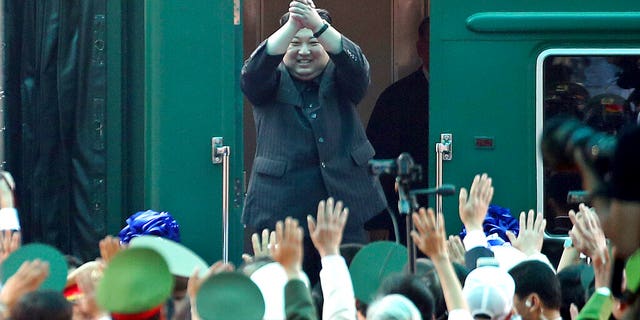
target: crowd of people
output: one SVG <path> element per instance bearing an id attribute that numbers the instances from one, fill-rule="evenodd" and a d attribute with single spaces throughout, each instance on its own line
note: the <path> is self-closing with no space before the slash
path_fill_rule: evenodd
<path id="1" fill-rule="evenodd" d="M 253 235 L 253 255 L 245 255 L 243 265 L 236 269 L 233 265 L 218 262 L 208 267 L 192 252 L 179 244 L 179 225 L 168 213 L 149 211 L 136 213 L 129 218 L 119 237 L 108 236 L 99 243 L 101 258 L 69 269 L 64 290 L 38 290 L 46 279 L 54 276 L 47 257 L 25 261 L 15 273 L 6 276 L 0 295 L 4 319 L 392 319 L 600 319 L 637 319 L 640 260 L 638 228 L 640 200 L 614 197 L 599 200 L 610 203 L 605 217 L 583 204 L 578 212 L 569 212 L 574 226 L 570 233 L 573 245 L 566 248 L 559 265 L 555 267 L 541 252 L 545 221 L 540 214 L 521 212 L 519 222 L 521 231 L 516 235 L 509 233 L 510 242 L 492 247 L 486 239 L 483 226 L 494 191 L 491 178 L 483 174 L 475 177 L 469 190 L 462 188 L 460 192 L 459 216 L 468 232 L 462 242 L 446 236 L 443 214 L 423 208 L 413 214 L 415 230 L 410 233 L 416 246 L 429 258 L 418 260 L 415 274 L 402 270 L 388 270 L 390 255 L 377 253 L 369 263 L 371 268 L 381 265 L 380 273 L 394 271 L 380 279 L 368 279 L 379 288 L 365 296 L 352 278 L 360 277 L 358 269 L 348 267 L 370 244 L 351 251 L 342 242 L 349 211 L 342 202 L 330 198 L 318 202 L 316 216 L 307 215 L 307 231 L 296 218 L 289 217 L 277 222 L 273 229 Z M 321 260 L 319 300 L 302 268 L 304 233 L 308 233 Z M 22 251 L 18 230 L 7 230 L 2 233 L 2 263 Z M 4 171 L 0 187 L 3 204 L 11 192 L 11 175 Z M 612 223 L 635 224 L 634 232 L 622 236 L 610 228 Z M 619 261 L 623 262 L 621 282 L 616 282 L 615 265 Z M 635 130 L 635 142 L 640 141 L 640 130 Z M 588 256 L 590 264 L 585 263 L 580 254 Z M 470 265 L 468 259 L 476 259 L 476 263 Z M 622 221 L 610 221 L 614 216 Z"/>
<path id="2" fill-rule="evenodd" d="M 369 83 L 368 63 L 358 46 L 333 27 L 327 10 L 316 9 L 312 0 L 293 0 L 277 31 L 258 47 L 242 69 L 242 89 L 253 104 L 258 133 L 258 147 L 242 221 L 247 225 L 249 247 L 239 267 L 220 261 L 210 266 L 188 248 L 180 244 L 180 224 L 168 212 L 144 211 L 133 214 L 117 237 L 107 236 L 99 243 L 100 258 L 84 263 L 68 257 L 60 269 L 60 253 L 45 246 L 22 245 L 13 192 L 15 185 L 10 173 L 0 172 L 0 262 L 3 286 L 0 290 L 0 319 L 72 319 L 76 320 L 129 319 L 230 319 L 234 320 L 321 319 L 417 320 L 422 319 L 640 319 L 640 194 L 636 185 L 640 178 L 640 127 L 621 133 L 611 164 L 611 180 L 605 180 L 577 152 L 575 157 L 581 172 L 585 189 L 591 194 L 591 207 L 581 204 L 578 211 L 568 212 L 572 225 L 570 239 L 557 266 L 542 253 L 546 223 L 543 214 L 532 210 L 520 212 L 517 231 L 505 230 L 505 241 L 493 242 L 487 235 L 487 218 L 494 192 L 493 181 L 487 174 L 476 174 L 469 188 L 460 188 L 458 215 L 465 229 L 464 237 L 447 236 L 443 213 L 422 207 L 411 215 L 415 228 L 409 233 L 415 245 L 426 257 L 417 259 L 413 268 L 406 267 L 407 249 L 400 244 L 379 242 L 363 245 L 364 222 L 384 209 L 386 202 L 379 184 L 366 170 L 366 162 L 373 157 L 373 149 L 354 110 Z"/>

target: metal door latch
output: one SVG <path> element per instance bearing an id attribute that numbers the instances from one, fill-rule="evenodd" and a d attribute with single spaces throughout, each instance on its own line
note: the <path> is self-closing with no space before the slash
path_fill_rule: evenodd
<path id="1" fill-rule="evenodd" d="M 450 133 L 442 133 L 441 136 L 441 140 L 439 144 L 438 143 L 439 148 L 439 152 L 443 153 L 442 154 L 442 160 L 448 160 L 446 161 L 452 160 L 452 151 L 453 141 L 452 134 Z"/>

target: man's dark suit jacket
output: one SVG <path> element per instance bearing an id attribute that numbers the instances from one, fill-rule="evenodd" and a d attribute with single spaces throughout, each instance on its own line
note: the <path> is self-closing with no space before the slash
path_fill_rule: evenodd
<path id="1" fill-rule="evenodd" d="M 302 106 L 302 98 L 285 66 L 281 63 L 283 55 L 271 56 L 266 53 L 266 41 L 259 46 L 245 63 L 241 76 L 241 88 L 252 104 L 257 133 L 256 151 L 242 219 L 243 223 L 258 230 L 265 228 L 273 229 L 277 221 L 289 216 L 299 219 L 302 225 L 306 227 L 306 215 L 316 216 L 318 202 L 330 196 L 343 201 L 350 211 L 343 242 L 363 241 L 363 223 L 387 206 L 379 181 L 368 173 L 368 161 L 374 156 L 374 150 L 367 138 L 355 106 L 365 95 L 369 81 L 369 64 L 358 46 L 343 35 L 341 53 L 333 55 L 321 76 L 319 87 L 319 106 Z"/>

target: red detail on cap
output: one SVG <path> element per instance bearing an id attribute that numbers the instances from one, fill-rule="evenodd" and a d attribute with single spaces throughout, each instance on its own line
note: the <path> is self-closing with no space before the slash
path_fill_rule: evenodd
<path id="1" fill-rule="evenodd" d="M 161 310 L 163 306 L 162 304 L 150 310 L 139 313 L 133 314 L 121 314 L 113 313 L 111 314 L 112 320 L 143 320 L 148 319 L 160 313 Z"/>
<path id="2" fill-rule="evenodd" d="M 74 301 L 82 297 L 83 297 L 83 293 L 80 289 L 76 283 L 65 288 L 63 292 L 64 297 L 69 301 Z"/>

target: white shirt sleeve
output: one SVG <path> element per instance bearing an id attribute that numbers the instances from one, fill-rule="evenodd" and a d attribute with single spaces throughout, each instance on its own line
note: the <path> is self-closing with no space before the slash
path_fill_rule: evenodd
<path id="1" fill-rule="evenodd" d="M 463 238 L 463 243 L 467 251 L 471 250 L 472 248 L 479 247 L 488 247 L 488 244 L 486 236 L 484 232 L 480 230 L 476 230 L 472 231 L 468 231 L 464 239 Z"/>
<path id="2" fill-rule="evenodd" d="M 331 255 L 321 258 L 322 269 L 320 272 L 320 278 L 324 300 L 322 320 L 355 320 L 356 316 L 355 297 L 352 282 L 348 268 L 343 257 L 339 255 Z"/>
<path id="3" fill-rule="evenodd" d="M 474 319 L 469 311 L 464 309 L 455 309 L 448 312 L 448 319 L 451 320 L 472 320 Z"/>
<path id="4" fill-rule="evenodd" d="M 0 230 L 20 230 L 20 225 L 17 210 L 14 208 L 0 208 Z"/>

